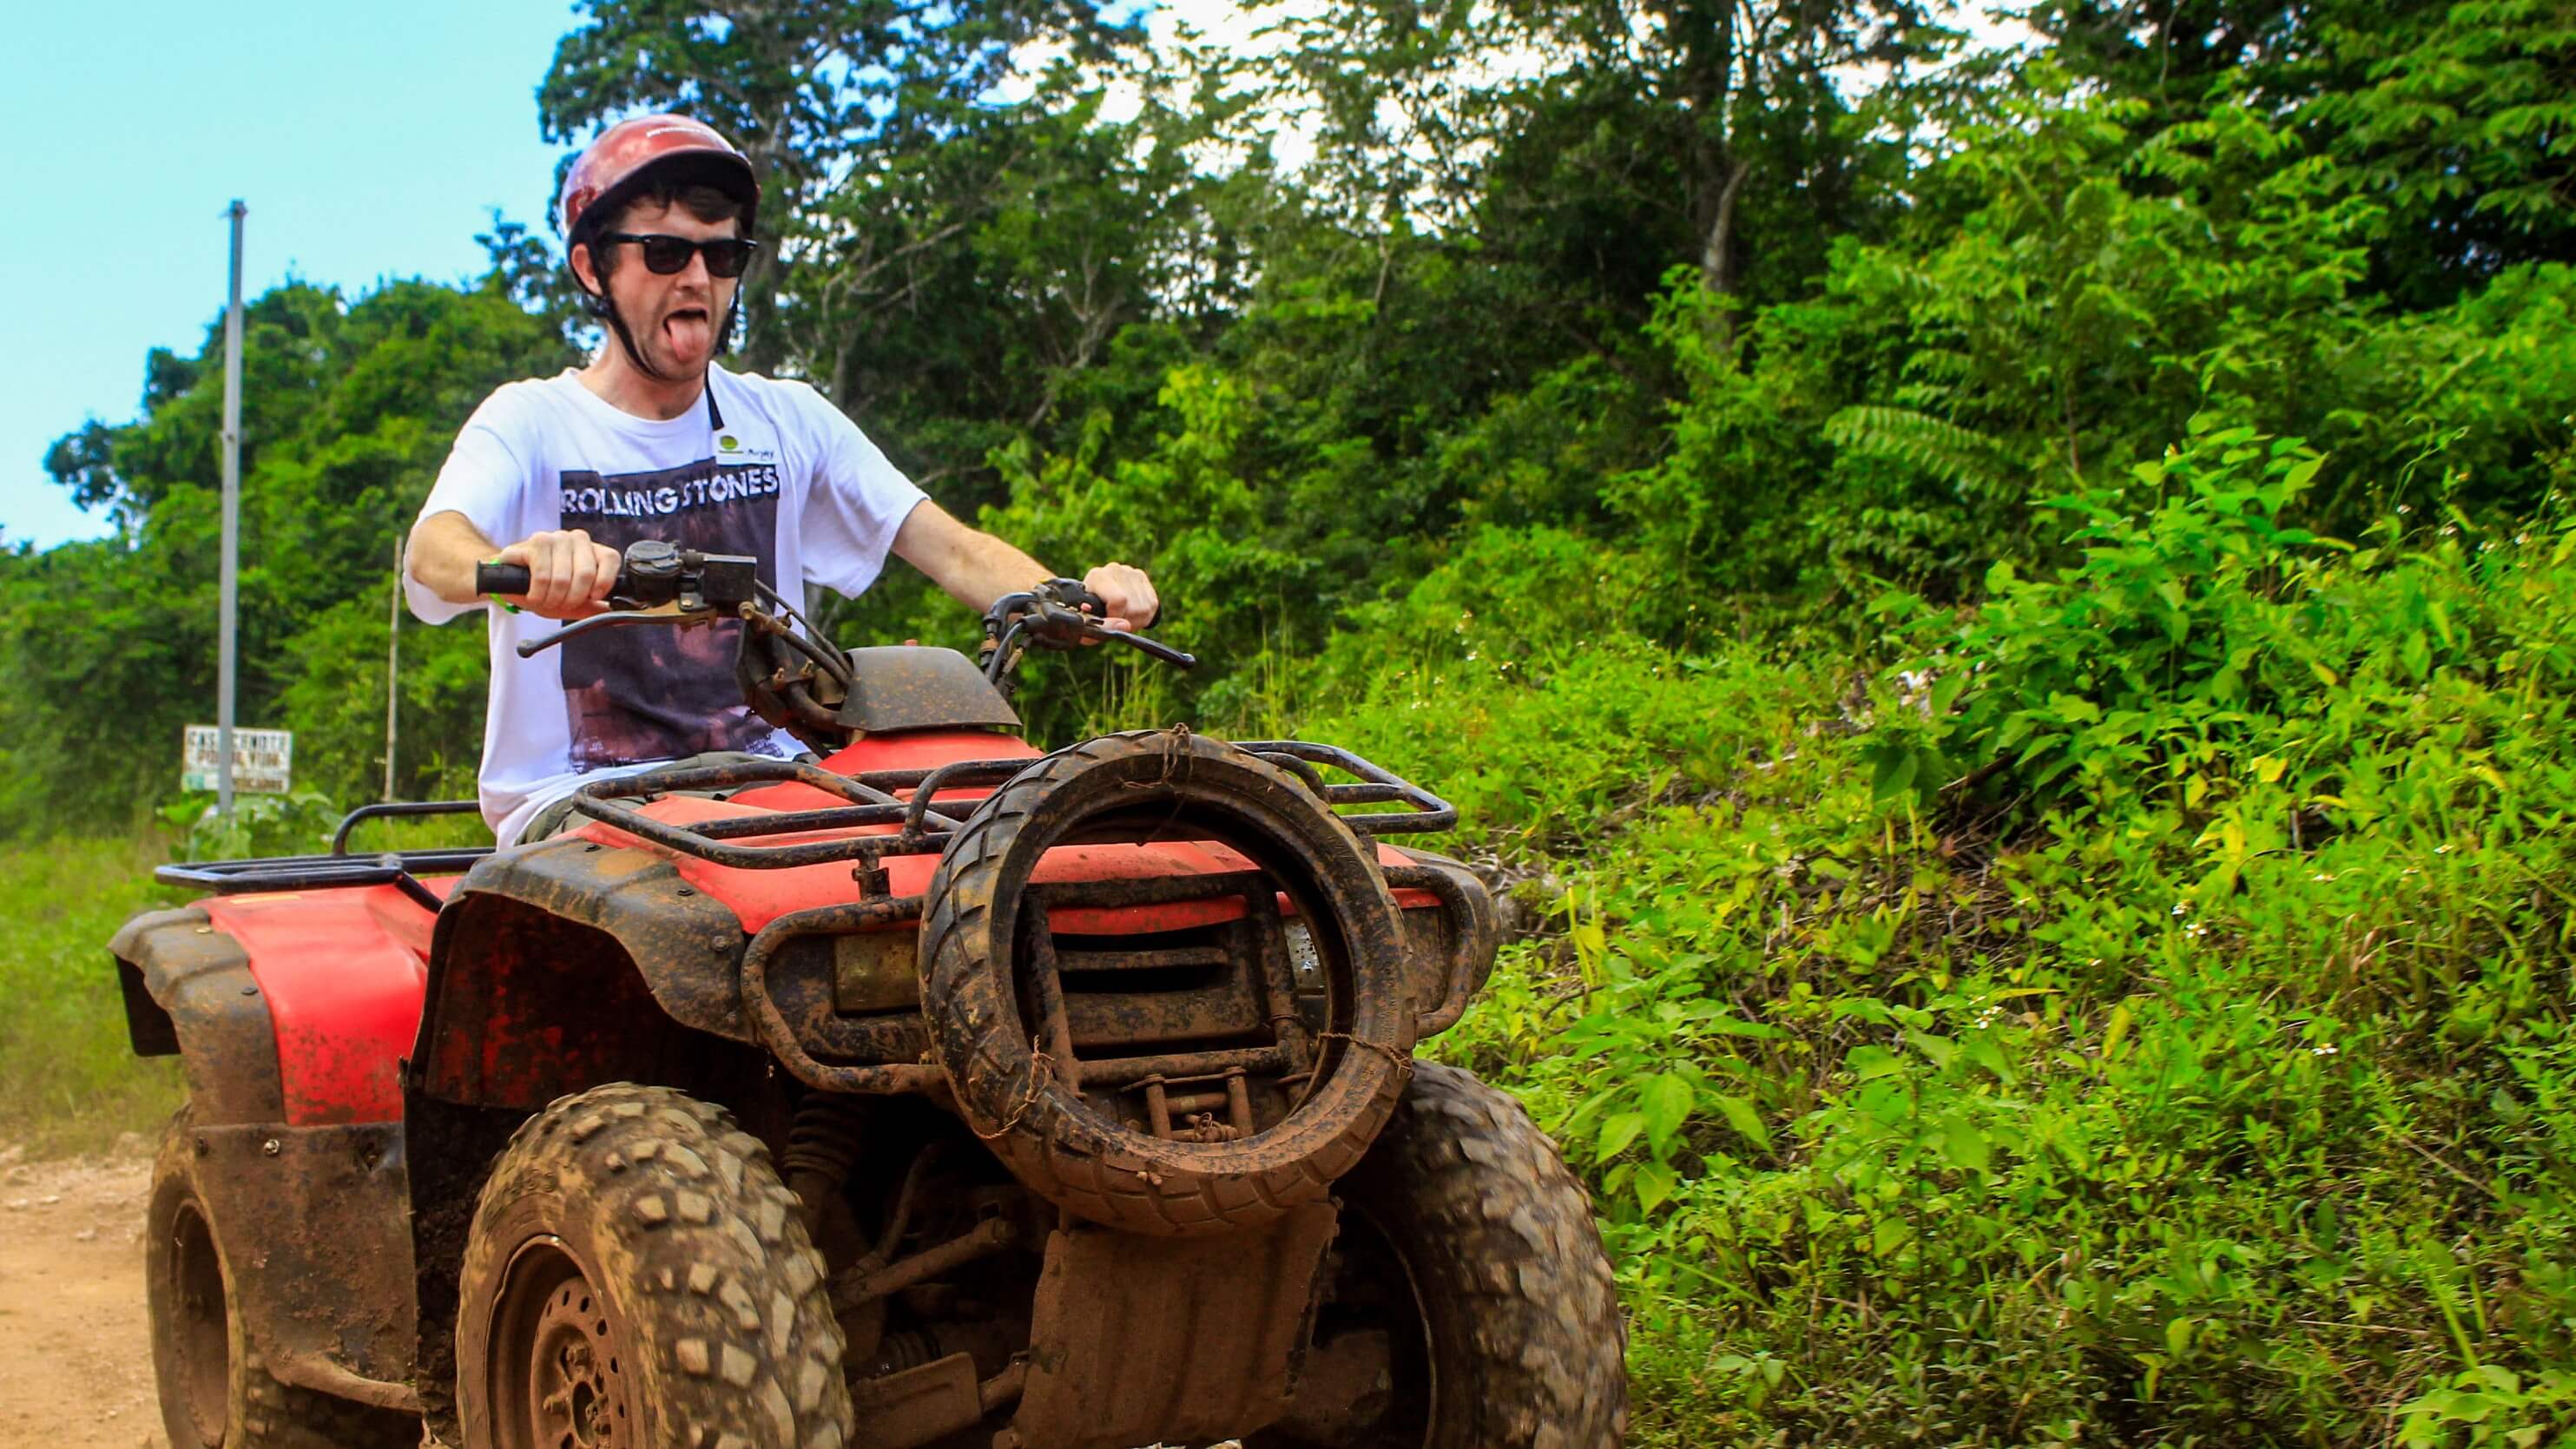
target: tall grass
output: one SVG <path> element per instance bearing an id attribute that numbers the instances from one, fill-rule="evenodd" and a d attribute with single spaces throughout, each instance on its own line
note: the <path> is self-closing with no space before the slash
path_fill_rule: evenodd
<path id="1" fill-rule="evenodd" d="M 150 882 L 150 871 L 166 857 L 157 838 L 117 840 L 60 839 L 38 846 L 0 850 L 0 1143 L 18 1144 L 39 1155 L 100 1150 L 129 1130 L 149 1135 L 177 1103 L 182 1090 L 175 1058 L 144 1060 L 132 1055 L 108 940 L 128 916 L 169 898 Z"/>
<path id="2" fill-rule="evenodd" d="M 230 827 L 211 818 L 211 795 L 176 799 L 160 813 L 177 837 L 151 831 L 110 839 L 70 837 L 0 851 L 0 1145 L 15 1143 L 40 1156 L 108 1147 L 127 1131 L 151 1134 L 184 1094 L 175 1058 L 139 1059 L 131 1052 L 109 941 L 131 914 L 183 904 L 192 893 L 152 883 L 152 870 L 171 858 L 218 859 L 324 851 L 340 811 L 319 795 L 244 796 Z M 362 824 L 349 844 L 353 852 L 489 843 L 490 834 L 477 815 L 467 814 Z"/>
<path id="3" fill-rule="evenodd" d="M 2306 467 L 2298 450 L 2220 434 L 2112 511 L 2080 502 L 2077 563 L 2028 579 L 1999 572 L 1983 606 L 1950 611 L 1891 596 L 1883 663 L 1731 645 L 1678 656 L 1548 612 L 1582 583 L 1620 576 L 1612 556 L 1567 579 L 1548 545 L 1476 558 L 1472 579 L 1436 576 L 1382 620 L 1405 654 L 1342 646 L 1340 716 L 1312 726 L 1460 800 L 1478 853 L 1514 880 L 1524 923 L 1486 997 L 1436 1049 L 1517 1091 L 1592 1183 L 1631 1310 L 1639 1443 L 2530 1445 L 2576 1441 L 2576 852 L 2576 531 L 2391 525 L 2350 550 L 2277 525 Z"/>

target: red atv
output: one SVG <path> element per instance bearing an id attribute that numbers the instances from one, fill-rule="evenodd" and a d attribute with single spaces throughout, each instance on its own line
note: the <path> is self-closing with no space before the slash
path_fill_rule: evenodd
<path id="1" fill-rule="evenodd" d="M 1181 729 L 1110 735 L 1044 755 L 1021 740 L 1008 692 L 1025 649 L 1106 637 L 1188 664 L 1154 641 L 1102 631 L 1066 581 L 1000 601 L 985 620 L 984 663 L 934 647 L 841 650 L 807 630 L 743 560 L 645 543 L 629 551 L 612 612 L 560 632 L 644 625 L 736 629 L 745 698 L 823 758 L 663 771 L 584 785 L 575 829 L 523 847 L 348 854 L 355 823 L 471 804 L 368 806 L 344 820 L 330 855 L 165 867 L 208 899 L 132 920 L 113 942 L 135 1050 L 181 1056 L 190 1095 L 160 1149 L 146 1235 L 155 1371 L 174 1449 L 362 1449 L 432 1441 L 495 1449 L 909 1449 L 1114 1449 L 1241 1438 L 1250 1449 L 1603 1449 L 1624 1432 L 1623 1326 L 1585 1192 L 1510 1097 L 1411 1051 L 1459 1018 L 1497 947 L 1491 897 L 1457 862 L 1377 841 L 1455 823 L 1441 800 L 1344 750 L 1303 742 L 1225 743 Z"/>

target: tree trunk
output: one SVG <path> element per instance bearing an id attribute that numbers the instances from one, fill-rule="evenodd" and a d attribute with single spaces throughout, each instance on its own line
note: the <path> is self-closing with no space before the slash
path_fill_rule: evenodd
<path id="1" fill-rule="evenodd" d="M 761 245 L 742 278 L 736 298 L 744 326 L 738 363 L 748 373 L 775 374 L 785 356 L 785 340 L 778 316 L 778 298 L 785 289 L 787 266 L 781 245 L 796 197 L 779 193 L 782 178 L 774 140 L 763 139 L 745 152 L 761 194 Z"/>
<path id="2" fill-rule="evenodd" d="M 1736 295 L 1739 265 L 1739 252 L 1734 233 L 1739 197 L 1751 168 L 1750 160 L 1738 156 L 1732 159 L 1704 233 L 1699 263 L 1704 287 L 1721 297 L 1731 299 Z M 1734 341 L 1732 308 L 1721 307 L 1713 313 L 1713 339 L 1721 349 L 1731 351 Z"/>
<path id="3" fill-rule="evenodd" d="M 1678 43 L 1679 59 L 1672 82 L 1672 100 L 1685 109 L 1691 127 L 1689 152 L 1690 210 L 1700 242 L 1698 262 L 1703 285 L 1720 296 L 1733 297 L 1738 273 L 1734 227 L 1737 205 L 1751 163 L 1733 147 L 1729 129 L 1736 63 L 1735 0 L 1683 0 L 1664 10 L 1667 32 Z M 1722 308 L 1713 314 L 1712 341 L 1724 349 L 1732 346 L 1732 317 Z"/>

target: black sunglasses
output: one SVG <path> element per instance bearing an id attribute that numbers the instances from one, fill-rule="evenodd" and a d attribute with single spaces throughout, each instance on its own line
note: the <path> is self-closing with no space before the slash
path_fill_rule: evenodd
<path id="1" fill-rule="evenodd" d="M 605 233 L 596 239 L 603 243 L 632 243 L 640 247 L 644 265 L 656 275 L 675 275 L 686 269 L 693 254 L 704 253 L 708 273 L 715 278 L 741 277 L 758 243 L 741 238 L 716 238 L 700 240 L 665 234 Z"/>

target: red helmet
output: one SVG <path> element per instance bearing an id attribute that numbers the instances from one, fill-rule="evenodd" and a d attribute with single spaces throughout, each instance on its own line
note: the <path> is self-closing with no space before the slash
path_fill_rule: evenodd
<path id="1" fill-rule="evenodd" d="M 566 171 L 558 201 L 559 220 L 568 246 L 585 239 L 584 222 L 597 223 L 655 172 L 671 171 L 674 179 L 711 184 L 734 196 L 745 208 L 743 232 L 752 232 L 760 191 L 749 161 L 716 131 L 698 120 L 674 114 L 655 114 L 620 122 L 598 137 Z"/>

